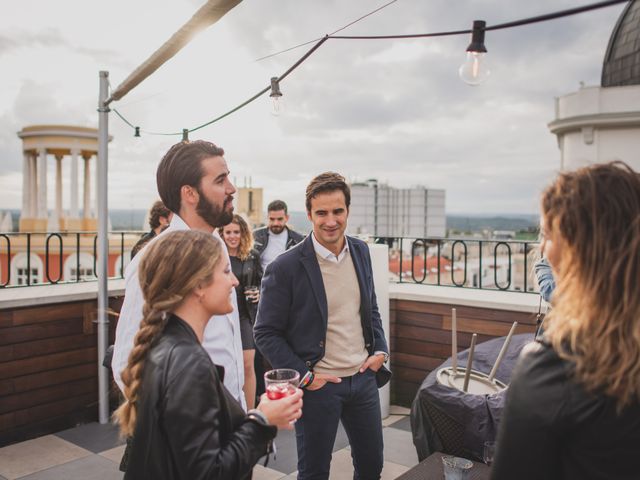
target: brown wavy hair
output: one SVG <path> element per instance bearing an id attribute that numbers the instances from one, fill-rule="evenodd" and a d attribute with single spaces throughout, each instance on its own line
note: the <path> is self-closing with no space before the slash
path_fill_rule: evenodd
<path id="1" fill-rule="evenodd" d="M 237 255 L 238 258 L 243 261 L 247 259 L 254 245 L 254 240 L 252 232 L 244 218 L 237 214 L 234 214 L 230 223 L 238 225 L 240 229 L 240 240 Z M 218 231 L 220 236 L 224 241 L 223 232 L 225 227 L 219 227 Z"/>
<path id="2" fill-rule="evenodd" d="M 152 230 L 160 226 L 160 217 L 168 218 L 172 212 L 161 202 L 163 201 L 157 200 L 152 206 L 149 213 L 149 225 Z"/>
<path id="3" fill-rule="evenodd" d="M 145 302 L 143 309 L 143 318 L 134 340 L 134 345 L 129 357 L 127 366 L 121 374 L 126 399 L 114 413 L 113 418 L 120 426 L 120 431 L 123 436 L 131 436 L 134 432 L 137 416 L 137 404 L 140 398 L 143 372 L 146 358 L 152 346 L 162 336 L 169 314 L 182 303 L 183 299 L 197 287 L 209 285 L 213 280 L 213 271 L 222 256 L 222 246 L 220 241 L 213 238 L 211 234 L 198 231 L 187 230 L 165 233 L 150 245 L 139 265 L 139 279 Z"/>
<path id="4" fill-rule="evenodd" d="M 351 192 L 348 184 L 343 176 L 334 172 L 325 172 L 313 178 L 306 188 L 305 197 L 305 203 L 307 212 L 311 212 L 311 200 L 320 194 L 329 193 L 338 190 L 343 192 L 347 209 L 350 207 Z"/>
<path id="5" fill-rule="evenodd" d="M 623 162 L 617 161 L 606 164 L 594 165 L 571 172 L 562 173 L 544 193 L 542 199 L 542 212 L 546 230 L 552 231 L 561 244 L 559 265 L 554 265 L 557 283 L 553 301 L 554 307 L 549 316 L 546 335 L 559 355 L 575 364 L 575 377 L 589 391 L 602 393 L 615 399 L 619 410 L 640 399 L 640 296 L 637 289 L 640 276 L 640 175 Z"/>

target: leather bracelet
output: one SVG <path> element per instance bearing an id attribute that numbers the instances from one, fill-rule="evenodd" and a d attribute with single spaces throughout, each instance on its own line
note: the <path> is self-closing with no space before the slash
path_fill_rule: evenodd
<path id="1" fill-rule="evenodd" d="M 310 385 L 314 380 L 315 376 L 313 372 L 312 371 L 308 371 L 303 377 L 301 381 L 300 380 L 299 388 L 304 389 Z"/>

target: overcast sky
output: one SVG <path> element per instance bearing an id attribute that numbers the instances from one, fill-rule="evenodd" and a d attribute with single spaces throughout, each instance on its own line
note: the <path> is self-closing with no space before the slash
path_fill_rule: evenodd
<path id="1" fill-rule="evenodd" d="M 486 43 L 492 74 L 484 86 L 468 87 L 456 75 L 470 39 L 466 36 L 425 39 L 359 41 L 329 40 L 281 84 L 287 111 L 280 117 L 271 116 L 268 96 L 190 137 L 210 140 L 225 148 L 227 162 L 240 187 L 250 175 L 254 186 L 264 186 L 265 203 L 278 197 L 288 202 L 291 210 L 304 210 L 304 188 L 311 177 L 325 170 L 337 170 L 353 181 L 375 177 L 396 187 L 419 185 L 446 189 L 447 213 L 536 213 L 539 193 L 560 166 L 556 138 L 546 128 L 554 114 L 554 98 L 578 90 L 580 81 L 597 86 L 608 39 L 624 4 L 568 18 L 487 34 Z M 203 0 L 111 0 L 105 3 L 94 0 L 22 0 L 6 5 L 0 18 L 0 210 L 21 207 L 21 142 L 15 132 L 31 124 L 66 124 L 97 127 L 98 70 L 108 70 L 114 88 L 202 6 Z M 309 47 L 305 47 L 256 63 L 257 58 L 331 32 L 389 0 L 246 0 L 202 34 L 157 72 L 113 106 L 145 131 L 172 132 L 202 124 L 249 98 L 292 65 Z M 355 35 L 419 33 L 470 28 L 474 19 L 485 19 L 489 25 L 582 5 L 588 0 L 539 0 L 535 2 L 500 0 L 400 0 L 342 32 Z M 109 180 L 109 208 L 147 208 L 156 197 L 155 170 L 160 157 L 179 137 L 145 135 L 134 139 L 132 130 L 112 113 L 110 117 Z M 64 209 L 69 207 L 67 168 L 66 164 Z M 55 171 L 50 158 L 49 177 L 52 186 Z M 54 188 L 50 187 L 48 207 L 52 209 Z"/>

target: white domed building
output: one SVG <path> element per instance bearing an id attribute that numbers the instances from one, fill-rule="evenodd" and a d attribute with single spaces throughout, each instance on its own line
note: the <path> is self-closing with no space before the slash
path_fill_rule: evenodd
<path id="1" fill-rule="evenodd" d="M 640 171 L 640 0 L 634 0 L 629 3 L 622 13 L 615 26 L 609 41 L 602 68 L 601 86 L 582 87 L 576 92 L 556 98 L 555 119 L 548 125 L 551 132 L 556 135 L 561 153 L 561 169 L 571 170 L 589 164 L 607 162 L 613 160 L 621 160 L 632 166 L 636 171 Z"/>

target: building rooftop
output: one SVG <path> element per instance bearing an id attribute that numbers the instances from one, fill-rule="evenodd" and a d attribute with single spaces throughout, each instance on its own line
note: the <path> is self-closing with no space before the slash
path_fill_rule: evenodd
<path id="1" fill-rule="evenodd" d="M 640 0 L 632 0 L 624 9 L 615 26 L 611 35 L 603 63 L 601 83 L 601 87 L 610 87 L 628 85 L 640 85 Z"/>

